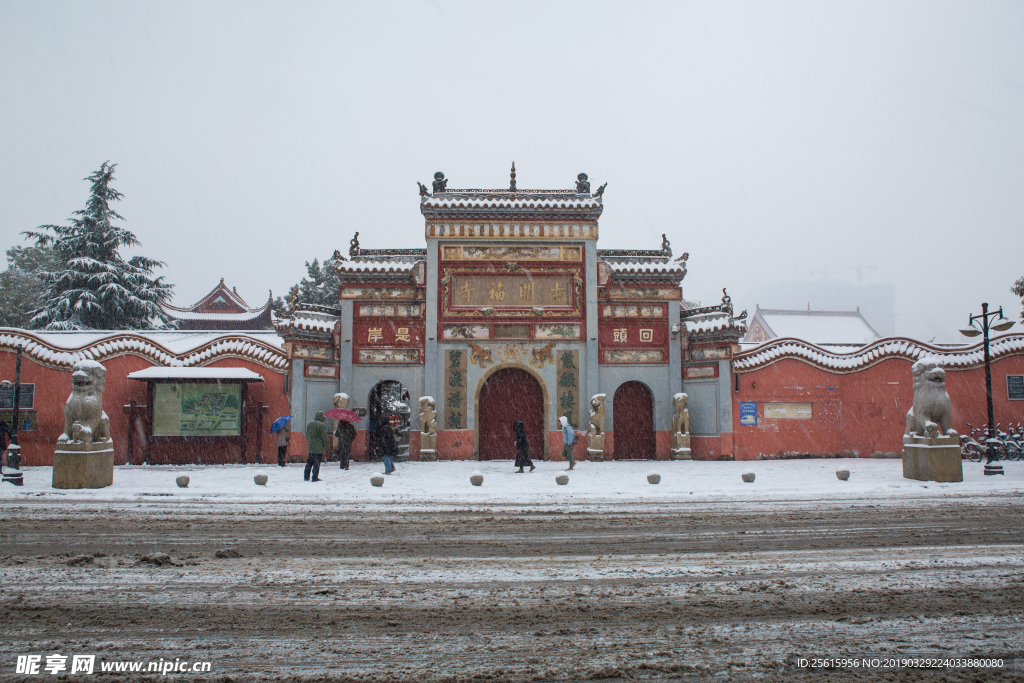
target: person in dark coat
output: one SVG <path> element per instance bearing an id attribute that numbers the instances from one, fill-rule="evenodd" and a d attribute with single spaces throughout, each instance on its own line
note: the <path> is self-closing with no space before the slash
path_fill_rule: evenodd
<path id="1" fill-rule="evenodd" d="M 529 446 L 524 423 L 518 420 L 513 422 L 513 427 L 515 435 L 515 444 L 517 453 L 514 465 L 518 467 L 517 473 L 524 473 L 524 466 L 529 466 L 531 472 L 536 468 L 529 455 Z"/>
<path id="2" fill-rule="evenodd" d="M 328 433 L 325 423 L 326 418 L 324 412 L 316 412 L 314 419 L 307 424 L 305 435 L 306 435 L 308 452 L 309 456 L 304 471 L 304 480 L 316 482 L 320 481 L 319 476 L 320 465 L 324 452 L 329 450 L 329 442 Z M 312 473 L 312 479 L 309 478 Z"/>
<path id="3" fill-rule="evenodd" d="M 351 423 L 343 420 L 339 420 L 335 433 L 338 444 L 338 456 L 340 463 L 340 469 L 348 470 L 351 452 L 352 443 L 356 437 L 355 429 Z"/>
<path id="4" fill-rule="evenodd" d="M 393 430 L 388 420 L 381 420 L 378 430 L 378 445 L 385 468 L 385 474 L 390 475 L 395 469 L 392 457 L 398 453 L 396 438 Z"/>

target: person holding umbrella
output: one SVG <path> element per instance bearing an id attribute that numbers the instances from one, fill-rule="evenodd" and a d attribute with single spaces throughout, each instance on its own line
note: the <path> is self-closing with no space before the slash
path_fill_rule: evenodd
<path id="1" fill-rule="evenodd" d="M 340 469 L 348 470 L 351 453 L 351 447 L 356 437 L 356 431 L 352 423 L 361 421 L 360 416 L 354 411 L 343 408 L 335 408 L 325 412 L 325 416 L 339 421 L 334 434 L 338 441 L 338 453 L 340 464 Z"/>
<path id="2" fill-rule="evenodd" d="M 290 439 L 289 424 L 293 417 L 294 416 L 283 416 L 274 421 L 270 429 L 271 434 L 276 433 L 276 440 L 278 456 L 278 465 L 285 468 L 287 460 L 287 445 Z"/>

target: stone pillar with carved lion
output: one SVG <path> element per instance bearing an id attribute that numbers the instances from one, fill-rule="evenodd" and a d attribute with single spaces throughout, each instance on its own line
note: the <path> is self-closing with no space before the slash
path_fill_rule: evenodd
<path id="1" fill-rule="evenodd" d="M 80 360 L 74 364 L 71 377 L 72 390 L 64 409 L 65 426 L 63 434 L 58 438 L 54 455 L 52 479 L 52 487 L 62 489 L 101 488 L 112 485 L 114 457 L 113 442 L 110 436 L 109 419 L 102 406 L 105 375 L 105 367 L 93 360 Z"/>
<path id="2" fill-rule="evenodd" d="M 688 409 L 688 395 L 684 393 L 676 393 L 673 397 L 674 414 L 672 426 L 672 446 L 669 457 L 674 460 L 691 460 L 690 435 L 690 423 Z"/>
<path id="3" fill-rule="evenodd" d="M 922 481 L 963 482 L 962 458 L 958 434 L 951 427 L 951 402 L 945 387 L 945 373 L 940 361 L 933 357 L 922 357 L 912 365 L 914 396 L 913 404 L 907 415 L 902 459 L 904 477 Z"/>
<path id="4" fill-rule="evenodd" d="M 429 395 L 419 398 L 421 431 L 420 438 L 420 460 L 432 462 L 437 460 L 436 443 L 437 416 L 435 399 Z"/>
<path id="5" fill-rule="evenodd" d="M 587 459 L 593 462 L 599 462 L 604 460 L 605 435 L 605 406 L 606 394 L 595 394 L 590 401 L 591 406 L 590 410 Z"/>

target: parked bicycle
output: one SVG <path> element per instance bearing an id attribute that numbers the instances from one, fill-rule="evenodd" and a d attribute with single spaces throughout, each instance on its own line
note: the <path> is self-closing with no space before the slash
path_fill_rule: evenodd
<path id="1" fill-rule="evenodd" d="M 1010 424 L 1006 433 L 1000 429 L 1000 423 L 996 423 L 994 430 L 990 430 L 987 424 L 979 429 L 967 423 L 970 434 L 959 435 L 962 458 L 974 462 L 978 462 L 987 457 L 989 447 L 993 448 L 995 456 L 999 460 L 1018 461 L 1024 459 L 1024 429 L 1018 421 L 1016 429 Z"/>

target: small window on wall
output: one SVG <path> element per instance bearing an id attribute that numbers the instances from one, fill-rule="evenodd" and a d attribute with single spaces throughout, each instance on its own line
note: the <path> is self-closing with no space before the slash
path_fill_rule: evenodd
<path id="1" fill-rule="evenodd" d="M 494 337 L 500 339 L 530 339 L 530 325 L 494 325 Z"/>

